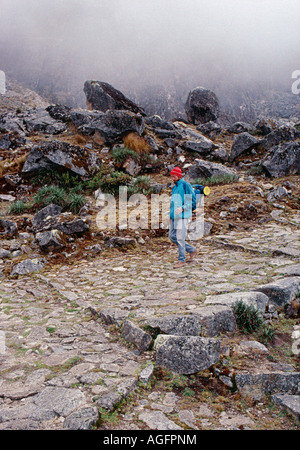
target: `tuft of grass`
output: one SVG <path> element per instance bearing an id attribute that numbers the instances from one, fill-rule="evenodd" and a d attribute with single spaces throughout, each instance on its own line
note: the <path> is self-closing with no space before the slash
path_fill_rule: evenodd
<path id="1" fill-rule="evenodd" d="M 65 204 L 66 195 L 66 191 L 64 189 L 54 185 L 47 186 L 47 185 L 38 190 L 37 194 L 34 198 L 34 203 L 37 207 L 41 208 L 46 206 L 52 203 L 63 207 Z"/>
<path id="2" fill-rule="evenodd" d="M 69 192 L 63 188 L 53 185 L 45 186 L 39 189 L 34 199 L 34 203 L 37 208 L 42 208 L 52 203 L 61 206 L 65 210 L 70 211 L 75 214 L 86 204 L 86 200 L 84 196 L 76 192 L 78 188 L 75 188 Z"/>
<path id="3" fill-rule="evenodd" d="M 80 194 L 74 193 L 76 192 L 71 192 L 68 197 L 67 200 L 67 207 L 72 213 L 77 214 L 80 210 L 86 203 L 86 200 L 84 196 Z"/>
<path id="4" fill-rule="evenodd" d="M 233 183 L 237 181 L 237 176 L 230 174 L 226 174 L 224 175 L 215 175 L 211 177 L 205 178 L 207 177 L 200 177 L 193 181 L 193 184 L 197 184 L 209 186 L 216 185 Z"/>
<path id="5" fill-rule="evenodd" d="M 22 214 L 30 209 L 31 209 L 31 204 L 25 202 L 21 200 L 16 200 L 18 201 L 13 202 L 8 210 L 8 214 L 11 214 L 18 215 Z"/>

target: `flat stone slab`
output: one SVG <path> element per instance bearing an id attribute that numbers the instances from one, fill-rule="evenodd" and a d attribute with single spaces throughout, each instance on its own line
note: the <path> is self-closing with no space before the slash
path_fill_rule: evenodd
<path id="1" fill-rule="evenodd" d="M 235 378 L 236 386 L 242 395 L 252 398 L 259 401 L 266 393 L 281 393 L 296 394 L 298 391 L 298 384 L 300 380 L 300 372 L 271 372 L 269 373 L 259 373 L 255 374 L 249 373 L 236 373 Z"/>
<path id="2" fill-rule="evenodd" d="M 245 303 L 246 305 L 254 307 L 262 312 L 265 312 L 267 304 L 268 304 L 269 300 L 268 296 L 262 292 L 236 292 L 232 293 L 215 295 L 210 295 L 206 297 L 205 304 L 207 305 L 211 304 L 216 305 L 224 305 L 232 307 L 238 302 L 241 301 Z"/>
<path id="3" fill-rule="evenodd" d="M 292 301 L 300 291 L 300 277 L 290 277 L 284 278 L 256 288 L 255 290 L 262 292 L 269 297 L 269 302 L 275 305 L 282 307 Z"/>
<path id="4" fill-rule="evenodd" d="M 151 346 L 153 342 L 153 340 L 151 336 L 143 330 L 131 322 L 127 320 L 125 320 L 125 321 L 122 328 L 122 335 L 125 340 L 130 343 L 134 344 L 138 349 L 138 350 L 142 352 L 148 350 Z"/>
<path id="5" fill-rule="evenodd" d="M 167 368 L 179 374 L 192 374 L 208 368 L 219 361 L 220 353 L 220 341 L 213 338 L 204 338 L 196 336 L 181 336 L 159 335 L 155 341 L 156 355 L 156 364 Z"/>
<path id="6" fill-rule="evenodd" d="M 179 336 L 201 336 L 212 337 L 217 335 L 221 332 L 231 332 L 235 331 L 237 327 L 235 317 L 231 309 L 222 305 L 218 305 L 216 306 L 210 306 L 193 309 L 193 313 L 184 315 L 172 315 L 164 317 L 150 319 L 146 322 L 151 327 L 159 329 L 160 333 Z"/>
<path id="7" fill-rule="evenodd" d="M 271 396 L 271 400 L 276 404 L 282 407 L 291 413 L 296 416 L 296 418 L 300 419 L 300 395 L 280 394 L 275 394 Z"/>

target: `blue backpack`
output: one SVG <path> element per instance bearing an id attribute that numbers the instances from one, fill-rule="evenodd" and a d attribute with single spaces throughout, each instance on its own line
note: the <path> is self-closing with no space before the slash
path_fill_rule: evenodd
<path id="1" fill-rule="evenodd" d="M 195 206 L 193 203 L 193 207 L 192 210 L 195 210 L 200 202 L 202 198 L 202 194 L 206 196 L 210 194 L 210 188 L 207 186 L 195 184 L 191 186 L 194 190 L 196 197 L 196 202 Z"/>

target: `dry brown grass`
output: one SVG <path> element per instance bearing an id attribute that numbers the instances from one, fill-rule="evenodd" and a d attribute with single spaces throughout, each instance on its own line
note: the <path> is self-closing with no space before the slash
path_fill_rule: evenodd
<path id="1" fill-rule="evenodd" d="M 140 154 L 147 154 L 151 151 L 151 147 L 149 143 L 144 138 L 140 136 L 136 133 L 132 132 L 133 133 L 130 133 L 126 136 L 123 139 L 124 146 L 131 149 Z"/>
<path id="2" fill-rule="evenodd" d="M 9 173 L 13 174 L 21 172 L 21 171 L 29 153 L 29 152 L 19 157 L 18 157 L 11 161 L 12 160 L 7 159 L 3 161 L 0 162 L 0 178 L 4 176 L 5 174 Z"/>

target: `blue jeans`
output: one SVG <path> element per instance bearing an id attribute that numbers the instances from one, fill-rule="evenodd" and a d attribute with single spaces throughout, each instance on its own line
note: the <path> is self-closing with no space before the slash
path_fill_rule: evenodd
<path id="1" fill-rule="evenodd" d="M 185 252 L 191 253 L 197 250 L 193 246 L 185 242 L 186 237 L 187 233 L 188 221 L 190 219 L 175 219 L 177 220 L 170 219 L 169 237 L 173 243 L 175 243 L 178 247 L 178 261 L 185 262 Z"/>

